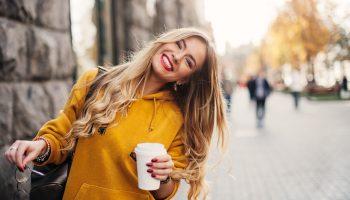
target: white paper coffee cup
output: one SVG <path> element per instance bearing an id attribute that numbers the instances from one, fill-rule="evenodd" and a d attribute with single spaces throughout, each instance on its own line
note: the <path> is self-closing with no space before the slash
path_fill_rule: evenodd
<path id="1" fill-rule="evenodd" d="M 152 177 L 150 173 L 146 172 L 149 168 L 149 167 L 145 165 L 150 162 L 153 158 L 161 155 L 165 155 L 167 153 L 163 145 L 158 143 L 141 143 L 136 146 L 135 151 L 137 163 L 138 185 L 139 188 L 145 190 L 155 190 L 159 189 L 160 185 L 160 181 L 159 180 Z"/>

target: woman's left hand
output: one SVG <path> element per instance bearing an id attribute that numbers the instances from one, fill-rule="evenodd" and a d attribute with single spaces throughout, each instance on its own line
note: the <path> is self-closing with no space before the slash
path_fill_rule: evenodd
<path id="1" fill-rule="evenodd" d="M 174 164 L 170 155 L 166 154 L 167 155 L 158 156 L 154 158 L 153 158 L 151 162 L 146 164 L 149 168 L 147 171 L 147 172 L 152 174 L 151 175 L 152 177 L 162 181 L 162 180 L 166 180 L 170 175 L 170 174 L 173 170 Z"/>

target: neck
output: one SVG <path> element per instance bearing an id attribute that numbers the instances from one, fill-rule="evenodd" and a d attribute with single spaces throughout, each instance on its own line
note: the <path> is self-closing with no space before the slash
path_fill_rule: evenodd
<path id="1" fill-rule="evenodd" d="M 165 83 L 156 78 L 152 73 L 149 78 L 147 79 L 149 80 L 146 80 L 145 86 L 143 94 L 143 96 L 155 93 L 159 91 L 160 91 L 160 90 L 165 84 Z"/>

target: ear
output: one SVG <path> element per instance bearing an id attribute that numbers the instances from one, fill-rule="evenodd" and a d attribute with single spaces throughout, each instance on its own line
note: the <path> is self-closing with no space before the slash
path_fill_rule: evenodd
<path id="1" fill-rule="evenodd" d="M 185 78 L 182 79 L 177 81 L 176 83 L 180 85 L 186 84 L 189 80 L 189 77 Z"/>

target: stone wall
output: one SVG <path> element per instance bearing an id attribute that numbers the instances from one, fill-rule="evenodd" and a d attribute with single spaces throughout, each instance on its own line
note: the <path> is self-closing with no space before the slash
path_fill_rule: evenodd
<path id="1" fill-rule="evenodd" d="M 69 10 L 69 0 L 0 0 L 0 150 L 1 155 L 0 164 L 0 199 L 12 199 L 12 195 L 13 191 L 16 186 L 13 177 L 13 169 L 3 158 L 3 154 L 8 145 L 19 139 L 31 139 L 45 122 L 56 116 L 67 98 L 75 71 L 75 60 L 71 45 Z"/>

